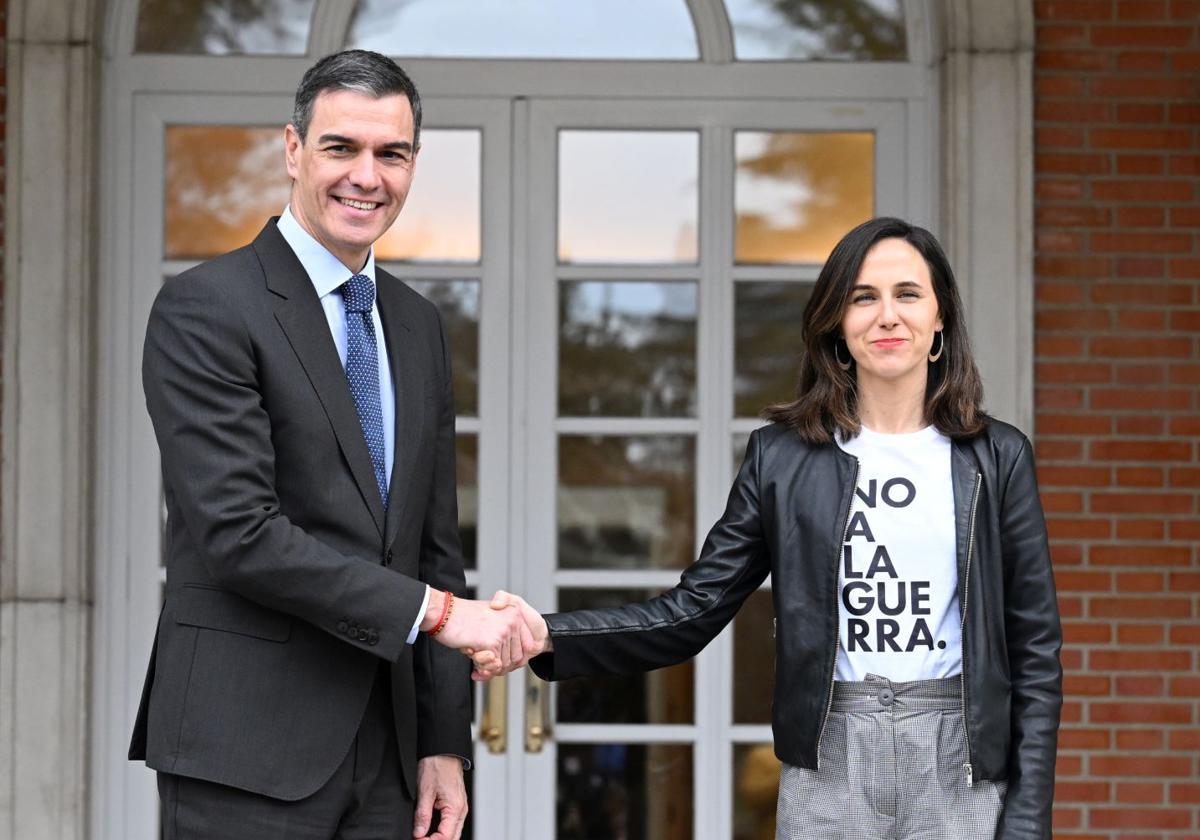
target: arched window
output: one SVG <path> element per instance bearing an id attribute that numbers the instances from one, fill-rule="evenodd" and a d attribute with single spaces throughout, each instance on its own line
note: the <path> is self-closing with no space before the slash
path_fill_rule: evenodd
<path id="1" fill-rule="evenodd" d="M 313 20 L 348 24 L 343 45 L 407 58 L 677 60 L 699 60 L 701 51 L 691 17 L 719 14 L 733 37 L 732 56 L 738 60 L 853 61 L 906 61 L 908 57 L 908 24 L 901 0 L 726 0 L 724 5 L 682 0 L 579 0 L 569 3 L 533 0 L 356 0 L 347 19 L 347 4 L 317 0 L 143 0 L 137 10 L 136 52 L 223 55 L 305 55 Z"/>

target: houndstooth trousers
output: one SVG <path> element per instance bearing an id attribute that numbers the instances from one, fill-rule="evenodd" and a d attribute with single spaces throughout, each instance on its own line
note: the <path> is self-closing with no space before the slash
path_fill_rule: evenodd
<path id="1" fill-rule="evenodd" d="M 1003 807 L 1006 783 L 975 779 L 968 788 L 965 768 L 967 753 L 959 677 L 898 683 L 870 674 L 864 682 L 835 682 L 833 700 L 820 746 L 818 772 L 785 764 L 781 776 L 777 813 L 777 840 L 991 840 Z"/>

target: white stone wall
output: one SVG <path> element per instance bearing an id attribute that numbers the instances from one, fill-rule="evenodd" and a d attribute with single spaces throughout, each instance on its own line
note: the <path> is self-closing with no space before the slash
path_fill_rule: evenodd
<path id="1" fill-rule="evenodd" d="M 945 245 L 963 293 L 975 356 L 986 385 L 986 406 L 989 412 L 1014 424 L 1033 436 L 1033 92 L 1032 79 L 1034 36 L 1032 0 L 943 0 L 941 68 L 943 169 L 940 190 Z"/>
<path id="2" fill-rule="evenodd" d="M 83 838 L 86 834 L 86 792 L 90 591 L 89 537 L 90 315 L 94 268 L 91 206 L 97 123 L 94 106 L 97 74 L 93 5 L 87 0 L 44 2 L 8 2 L 7 82 L 7 156 L 4 320 L 2 518 L 0 522 L 0 839 Z"/>

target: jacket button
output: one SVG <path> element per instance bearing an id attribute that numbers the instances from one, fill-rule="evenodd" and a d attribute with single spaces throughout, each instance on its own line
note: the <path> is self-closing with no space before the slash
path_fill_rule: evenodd
<path id="1" fill-rule="evenodd" d="M 386 553 L 385 564 L 390 566 L 393 561 L 393 552 L 390 548 Z"/>
<path id="2" fill-rule="evenodd" d="M 348 623 L 344 620 L 338 621 L 337 628 L 338 632 L 343 634 L 347 633 L 348 629 Z"/>
<path id="3" fill-rule="evenodd" d="M 365 629 L 359 629 L 357 637 L 359 641 L 366 641 L 368 638 L 368 631 Z"/>
<path id="4" fill-rule="evenodd" d="M 349 637 L 353 639 L 357 637 L 358 632 L 358 628 L 356 624 L 350 624 L 346 632 Z"/>
<path id="5" fill-rule="evenodd" d="M 378 644 L 379 640 L 379 634 L 373 630 L 368 633 L 367 642 L 370 646 L 374 646 Z"/>

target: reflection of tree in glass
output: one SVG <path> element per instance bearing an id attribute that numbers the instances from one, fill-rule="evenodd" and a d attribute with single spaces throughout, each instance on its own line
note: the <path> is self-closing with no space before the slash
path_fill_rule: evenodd
<path id="1" fill-rule="evenodd" d="M 772 744 L 738 745 L 734 749 L 735 765 L 734 828 L 733 840 L 773 840 L 776 836 L 776 817 L 777 795 L 782 764 L 775 756 Z"/>
<path id="2" fill-rule="evenodd" d="M 137 47 L 138 52 L 161 52 L 203 54 L 304 54 L 311 15 L 315 0 L 143 0 L 138 18 Z"/>
<path id="3" fill-rule="evenodd" d="M 202 258 L 226 252 L 250 242 L 270 216 L 278 215 L 287 203 L 290 185 L 283 163 L 282 130 L 277 127 L 268 128 L 229 126 L 169 126 L 166 133 L 166 255 L 171 258 Z"/>
<path id="4" fill-rule="evenodd" d="M 907 57 L 905 19 L 899 0 L 752 0 L 751 4 L 760 8 L 748 11 L 754 23 L 736 23 L 738 35 L 750 36 L 767 55 L 754 54 L 754 58 L 771 57 L 816 60 L 904 61 Z M 757 22 L 764 19 L 764 12 L 773 25 Z M 747 5 L 746 0 L 736 5 Z"/>
<path id="5" fill-rule="evenodd" d="M 734 619 L 733 638 L 734 651 L 733 692 L 733 721 L 737 724 L 769 724 L 771 720 L 772 696 L 774 681 L 774 658 L 760 654 L 775 648 L 773 639 L 775 612 L 771 591 L 759 590 L 751 594 Z"/>
<path id="6" fill-rule="evenodd" d="M 736 244 L 737 259 L 739 263 L 823 262 L 838 239 L 853 227 L 871 217 L 874 204 L 874 135 L 870 133 L 777 132 L 766 135 L 760 152 L 738 158 L 739 186 Z M 797 196 L 784 213 L 780 207 L 747 206 L 742 193 L 748 193 L 755 182 Z"/>
<path id="7" fill-rule="evenodd" d="M 685 840 L 693 835 L 693 762 L 689 746 L 670 744 L 562 744 L 558 751 L 557 815 L 555 836 L 560 840 L 651 840 Z"/>
<path id="8" fill-rule="evenodd" d="M 558 561 L 561 568 L 682 568 L 690 563 L 694 555 L 695 446 L 693 438 L 667 435 L 589 437 L 564 435 L 559 442 Z"/>
<path id="9" fill-rule="evenodd" d="M 794 396 L 801 342 L 801 321 L 812 287 L 809 283 L 742 282 L 735 286 L 735 417 L 755 417 L 768 405 L 789 400 Z"/>
<path id="10" fill-rule="evenodd" d="M 459 532 L 465 566 L 468 570 L 476 568 L 478 519 L 478 439 L 476 435 L 459 433 L 456 437 L 456 485 L 459 495 Z M 464 496 L 475 499 L 470 505 L 464 504 Z"/>
<path id="11" fill-rule="evenodd" d="M 560 341 L 559 414 L 565 416 L 619 416 L 638 417 L 691 416 L 695 414 L 696 314 L 695 284 L 597 283 L 562 283 L 560 289 Z M 647 299 L 662 298 L 662 303 L 652 302 L 635 308 L 629 302 L 643 294 Z"/>
<path id="12" fill-rule="evenodd" d="M 408 285 L 436 305 L 442 317 L 451 347 L 456 407 L 458 415 L 474 416 L 478 413 L 479 355 L 478 348 L 479 322 L 479 281 L 465 280 L 410 280 Z"/>

